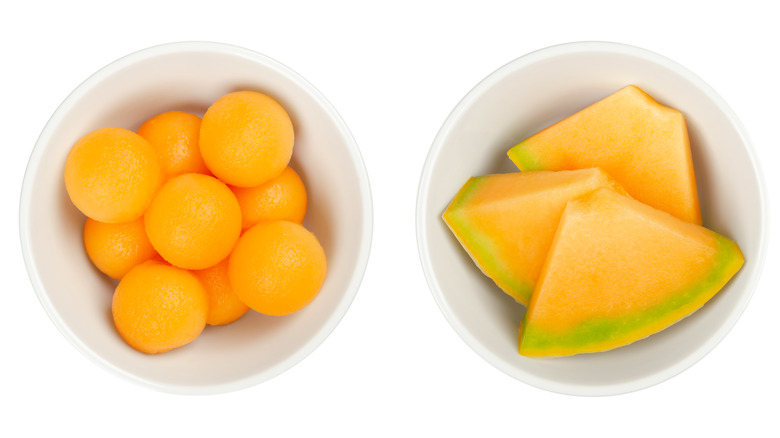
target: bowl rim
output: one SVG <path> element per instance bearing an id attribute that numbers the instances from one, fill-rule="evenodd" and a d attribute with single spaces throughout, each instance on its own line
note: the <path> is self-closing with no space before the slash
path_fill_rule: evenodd
<path id="1" fill-rule="evenodd" d="M 149 46 L 125 55 L 107 64 L 89 76 L 68 94 L 52 114 L 44 126 L 30 154 L 22 182 L 19 204 L 19 233 L 23 259 L 29 278 L 38 299 L 50 319 L 61 333 L 77 350 L 107 371 L 127 381 L 159 391 L 185 395 L 206 395 L 224 393 L 245 389 L 271 379 L 295 366 L 322 344 L 344 317 L 355 298 L 364 277 L 371 251 L 373 232 L 373 201 L 368 173 L 358 145 L 342 116 L 319 90 L 299 73 L 271 57 L 237 45 L 211 41 L 178 41 Z M 361 213 L 362 226 L 359 239 L 359 250 L 356 257 L 357 263 L 353 268 L 348 284 L 344 287 L 345 293 L 332 313 L 314 335 L 289 357 L 264 371 L 223 383 L 201 385 L 181 384 L 166 384 L 148 380 L 111 364 L 97 352 L 88 347 L 70 330 L 53 305 L 40 279 L 39 271 L 31 251 L 32 231 L 28 225 L 30 214 L 33 182 L 40 163 L 43 159 L 45 146 L 51 139 L 52 133 L 64 117 L 94 85 L 127 67 L 143 60 L 161 56 L 201 52 L 212 54 L 228 55 L 248 60 L 274 70 L 288 78 L 322 106 L 344 140 L 358 178 L 360 198 L 363 204 Z"/>
<path id="2" fill-rule="evenodd" d="M 721 96 L 701 78 L 685 67 L 670 59 L 655 52 L 629 44 L 609 41 L 576 41 L 553 45 L 532 51 L 505 64 L 484 78 L 461 99 L 447 117 L 436 135 L 425 160 L 418 187 L 416 210 L 416 231 L 420 263 L 429 289 L 440 310 L 454 330 L 471 349 L 497 369 L 514 378 L 537 388 L 566 395 L 583 396 L 607 396 L 624 394 L 644 389 L 663 382 L 685 371 L 705 356 L 723 340 L 744 312 L 759 282 L 767 252 L 769 229 L 769 208 L 767 191 L 762 169 L 750 137 L 736 114 Z M 463 114 L 484 92 L 507 76 L 543 60 L 567 55 L 580 54 L 585 52 L 598 52 L 638 57 L 662 66 L 694 84 L 712 100 L 729 120 L 742 141 L 755 174 L 760 202 L 761 226 L 760 235 L 765 236 L 759 243 L 757 259 L 751 261 L 753 274 L 736 308 L 709 339 L 683 360 L 658 372 L 629 382 L 600 385 L 587 385 L 567 384 L 529 374 L 500 358 L 480 343 L 457 317 L 449 306 L 434 274 L 425 222 L 429 214 L 427 200 L 431 185 L 432 169 L 437 160 L 447 136 Z"/>

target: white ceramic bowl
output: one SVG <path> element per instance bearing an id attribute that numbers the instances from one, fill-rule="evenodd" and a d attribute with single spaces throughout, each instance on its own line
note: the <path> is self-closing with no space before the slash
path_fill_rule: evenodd
<path id="1" fill-rule="evenodd" d="M 746 132 L 731 109 L 709 86 L 685 68 L 655 53 L 616 43 L 586 42 L 552 46 L 516 59 L 488 76 L 464 97 L 444 123 L 431 148 L 420 180 L 416 217 L 419 253 L 428 284 L 444 315 L 467 344 L 492 365 L 523 382 L 555 392 L 579 395 L 612 395 L 641 389 L 665 380 L 685 370 L 709 352 L 728 333 L 746 307 L 759 278 L 766 251 L 768 219 L 766 195 L 760 170 Z M 734 239 L 743 251 L 747 262 L 727 286 L 698 312 L 660 333 L 630 345 L 607 352 L 559 358 L 527 358 L 517 354 L 517 328 L 526 309 L 501 292 L 475 267 L 441 219 L 441 214 L 469 176 L 517 171 L 506 155 L 508 149 L 535 132 L 630 84 L 635 84 L 662 103 L 681 110 L 687 119 L 705 226 Z"/>
<path id="2" fill-rule="evenodd" d="M 112 372 L 130 380 L 165 392 L 199 394 L 220 393 L 248 387 L 274 377 L 296 364 L 323 342 L 345 314 L 359 287 L 367 262 L 372 234 L 372 204 L 367 174 L 357 145 L 343 120 L 320 92 L 298 74 L 270 58 L 242 48 L 214 43 L 186 42 L 156 46 L 125 56 L 95 73 L 69 95 L 47 123 L 34 147 L 24 179 L 20 207 L 21 244 L 30 279 L 42 304 L 57 327 L 85 355 Z M 326 252 L 329 272 L 318 297 L 305 309 L 286 317 L 267 317 L 251 311 L 230 326 L 208 327 L 193 343 L 161 355 L 144 355 L 127 346 L 114 330 L 110 309 L 114 283 L 94 270 L 82 246 L 82 229 L 85 219 L 70 202 L 63 184 L 63 166 L 70 148 L 78 138 L 99 127 L 116 126 L 135 130 L 149 117 L 168 110 L 182 110 L 201 115 L 218 97 L 241 88 L 265 92 L 279 101 L 289 111 L 296 133 L 292 164 L 306 184 L 310 202 L 304 225 L 317 235 Z"/>

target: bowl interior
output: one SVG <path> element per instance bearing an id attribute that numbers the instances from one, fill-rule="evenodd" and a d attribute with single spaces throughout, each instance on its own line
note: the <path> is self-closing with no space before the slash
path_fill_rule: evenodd
<path id="1" fill-rule="evenodd" d="M 609 43 L 572 43 L 540 50 L 508 63 L 476 86 L 455 108 L 435 138 L 421 177 L 417 211 L 418 241 L 422 264 L 432 292 L 446 317 L 465 341 L 486 360 L 513 377 L 551 391 L 582 395 L 605 395 L 632 391 L 658 383 L 684 370 L 711 350 L 734 324 L 751 296 L 762 265 L 767 218 L 762 182 L 747 136 L 733 113 L 714 91 L 684 68 L 656 54 L 628 46 Z M 454 195 L 469 176 L 518 171 L 506 155 L 509 148 L 543 128 L 630 84 L 635 84 L 662 103 L 682 111 L 688 123 L 704 225 L 737 241 L 745 255 L 746 264 L 727 286 L 698 312 L 660 333 L 630 345 L 607 352 L 560 358 L 527 358 L 517 354 L 517 328 L 526 310 L 498 289 L 491 280 L 480 273 L 440 217 Z"/>
<path id="2" fill-rule="evenodd" d="M 20 218 L 23 248 L 30 276 L 43 305 L 62 332 L 85 354 L 118 374 L 162 390 L 185 393 L 221 392 L 240 388 L 268 379 L 295 364 L 322 342 L 345 313 L 357 291 L 367 259 L 371 233 L 371 205 L 367 176 L 358 149 L 346 126 L 327 101 L 311 85 L 289 69 L 266 57 L 240 48 L 208 43 L 178 43 L 147 49 L 118 60 L 89 78 L 66 99 L 45 127 L 32 154 L 24 182 Z M 252 311 L 229 326 L 209 327 L 192 344 L 160 355 L 143 355 L 126 346 L 114 329 L 110 311 L 114 282 L 101 275 L 89 262 L 82 245 L 82 228 L 86 218 L 71 205 L 65 190 L 62 175 L 65 159 L 74 141 L 92 130 L 110 125 L 135 130 L 152 115 L 171 110 L 183 110 L 202 115 L 210 104 L 225 93 L 245 88 L 270 94 L 284 106 L 292 118 L 296 134 L 292 165 L 308 187 L 309 205 L 304 225 L 317 235 L 327 254 L 329 272 L 319 295 L 307 308 L 287 317 L 267 317 Z"/>

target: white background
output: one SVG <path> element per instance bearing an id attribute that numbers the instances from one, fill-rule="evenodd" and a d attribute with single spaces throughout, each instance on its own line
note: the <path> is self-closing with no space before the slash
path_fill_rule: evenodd
<path id="1" fill-rule="evenodd" d="M 0 295 L 0 401 L 0 436 L 133 436 L 238 436 L 520 436 L 528 434 L 598 436 L 780 436 L 778 309 L 778 227 L 774 225 L 763 277 L 742 319 L 718 347 L 693 367 L 665 383 L 628 395 L 594 398 L 566 396 L 540 390 L 506 376 L 479 357 L 453 331 L 430 294 L 419 263 L 415 233 L 415 205 L 420 172 L 432 141 L 450 111 L 473 86 L 500 66 L 528 52 L 554 44 L 582 40 L 603 40 L 627 43 L 655 51 L 686 66 L 716 89 L 742 119 L 762 163 L 770 202 L 776 202 L 780 82 L 777 13 L 769 2 L 739 1 L 722 8 L 713 2 L 661 1 L 646 2 L 570 1 L 505 2 L 395 1 L 168 2 L 157 0 L 124 2 L 6 2 L 0 7 L 1 167 L 0 175 L 2 283 Z M 61 101 L 89 75 L 121 56 L 152 45 L 183 40 L 209 40 L 240 45 L 274 58 L 303 75 L 329 99 L 348 124 L 361 150 L 372 185 L 375 221 L 371 257 L 359 292 L 343 321 L 322 345 L 294 368 L 263 384 L 236 392 L 213 396 L 180 396 L 157 392 L 117 378 L 82 355 L 58 332 L 43 310 L 25 273 L 18 235 L 18 202 L 25 166 L 40 131 Z"/>

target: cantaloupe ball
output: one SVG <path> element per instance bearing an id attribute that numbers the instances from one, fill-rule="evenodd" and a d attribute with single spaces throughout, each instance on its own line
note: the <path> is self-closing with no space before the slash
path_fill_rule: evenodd
<path id="1" fill-rule="evenodd" d="M 192 173 L 172 177 L 160 189 L 144 215 L 145 226 L 150 242 L 163 259 L 175 266 L 187 269 L 203 269 L 213 266 L 229 255 L 241 232 L 241 211 L 235 196 L 226 185 L 212 176 Z"/>
<path id="2" fill-rule="evenodd" d="M 206 290 L 209 301 L 209 309 L 206 324 L 213 325 L 223 325 L 231 323 L 235 321 L 246 313 L 250 309 L 247 305 L 243 303 L 235 293 L 230 283 L 228 273 L 228 258 L 210 268 L 191 271 L 201 282 Z"/>
<path id="3" fill-rule="evenodd" d="M 243 229 L 249 228 L 262 220 L 286 220 L 302 224 L 307 208 L 307 196 L 306 189 L 300 177 L 291 167 L 287 166 L 280 175 L 259 186 L 246 188 L 236 187 L 231 187 L 241 207 L 242 215 Z"/>
<path id="4" fill-rule="evenodd" d="M 139 351 L 151 354 L 164 352 L 185 345 L 198 337 L 205 327 L 208 308 L 208 302 L 205 290 L 199 280 L 188 271 L 154 261 L 147 261 L 131 269 L 121 280 L 114 293 L 112 303 L 112 315 L 117 330 L 123 339 L 132 347 Z"/>
<path id="5" fill-rule="evenodd" d="M 108 224 L 87 218 L 84 228 L 84 245 L 89 258 L 100 271 L 114 279 L 120 279 L 134 266 L 151 259 L 157 255 L 146 234 L 143 217 L 130 222 L 115 224 Z"/>
<path id="6" fill-rule="evenodd" d="M 256 311 L 268 315 L 285 315 L 298 311 L 310 303 L 318 294 L 325 280 L 327 266 L 325 253 L 317 238 L 300 224 L 287 221 L 263 221 L 244 232 L 234 248 L 229 261 L 229 279 L 234 291 L 243 302 Z"/>
<path id="7" fill-rule="evenodd" d="M 203 116 L 199 139 L 201 155 L 207 167 L 214 175 L 227 184 L 239 187 L 255 187 L 279 175 L 288 164 L 292 155 L 294 140 L 293 126 L 289 116 L 285 110 L 276 100 L 262 93 L 251 91 L 237 91 L 225 95 L 212 104 Z"/>
<path id="8" fill-rule="evenodd" d="M 140 217 L 150 202 L 162 179 L 161 167 L 157 151 L 142 136 L 122 128 L 108 127 L 95 130 L 78 140 L 71 149 L 65 163 L 64 179 L 67 192 L 74 205 L 88 217 L 106 223 L 119 223 L 132 221 Z"/>
<path id="9" fill-rule="evenodd" d="M 158 152 L 160 156 L 162 170 L 167 178 L 186 173 L 195 173 L 210 174 L 200 155 L 199 138 L 201 119 L 196 115 L 181 111 L 169 111 L 157 115 L 145 121 L 136 132 L 146 139 Z"/>

